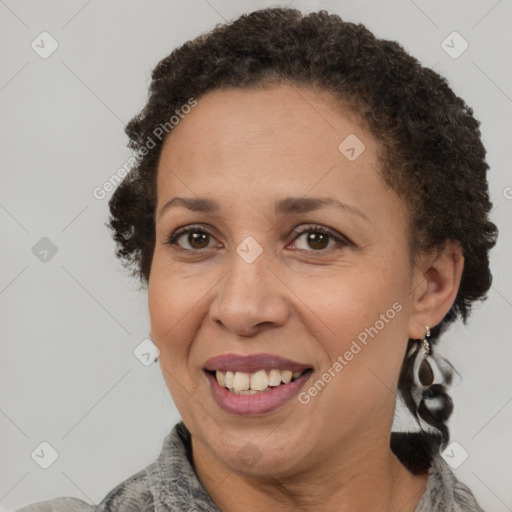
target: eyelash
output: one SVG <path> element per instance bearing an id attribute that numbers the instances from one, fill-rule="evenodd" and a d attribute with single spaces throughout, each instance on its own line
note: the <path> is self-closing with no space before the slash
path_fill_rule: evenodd
<path id="1" fill-rule="evenodd" d="M 353 246 L 353 243 L 345 237 L 339 234 L 333 230 L 321 225 L 307 225 L 307 227 L 302 229 L 295 229 L 291 234 L 293 237 L 292 241 L 294 241 L 300 236 L 306 233 L 320 233 L 328 235 L 333 240 L 342 247 L 331 247 L 326 249 L 316 250 L 305 250 L 311 253 L 326 253 L 331 251 L 334 249 L 339 250 L 343 247 L 349 246 Z M 164 244 L 170 246 L 175 250 L 189 252 L 200 253 L 209 249 L 210 248 L 196 249 L 186 249 L 181 247 L 176 243 L 181 236 L 194 232 L 204 233 L 213 238 L 215 238 L 204 226 L 198 225 L 191 225 L 175 230 Z M 304 251 L 304 249 L 297 249 L 300 251 Z"/>

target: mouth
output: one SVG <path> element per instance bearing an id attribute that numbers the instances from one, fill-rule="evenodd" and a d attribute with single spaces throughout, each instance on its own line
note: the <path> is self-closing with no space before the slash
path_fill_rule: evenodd
<path id="1" fill-rule="evenodd" d="M 252 395 L 267 392 L 274 388 L 288 384 L 297 380 L 305 373 L 312 370 L 308 369 L 301 371 L 294 371 L 287 369 L 271 369 L 269 370 L 261 369 L 255 372 L 250 373 L 239 371 L 225 371 L 217 370 L 207 372 L 211 375 L 215 377 L 218 384 L 234 394 L 243 395 Z"/>
<path id="2" fill-rule="evenodd" d="M 278 356 L 266 354 L 260 354 L 248 356 L 241 356 L 228 354 L 210 359 L 205 365 L 204 370 L 211 385 L 214 398 L 221 407 L 228 412 L 239 415 L 251 415 L 268 413 L 280 407 L 293 398 L 313 373 L 312 367 Z"/>

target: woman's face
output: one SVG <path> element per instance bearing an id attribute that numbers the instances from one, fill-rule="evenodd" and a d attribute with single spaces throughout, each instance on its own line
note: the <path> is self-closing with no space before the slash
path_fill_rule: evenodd
<path id="1" fill-rule="evenodd" d="M 339 107 L 329 95 L 304 88 L 281 85 L 266 89 L 211 91 L 180 121 L 164 144 L 158 170 L 158 199 L 156 215 L 156 242 L 148 291 L 152 339 L 159 348 L 162 373 L 184 422 L 192 433 L 194 456 L 210 457 L 230 470 L 246 474 L 290 474 L 376 448 L 378 442 L 389 445 L 398 376 L 408 337 L 418 337 L 418 324 L 412 311 L 412 293 L 415 271 L 410 262 L 405 205 L 378 175 L 377 141 Z"/>

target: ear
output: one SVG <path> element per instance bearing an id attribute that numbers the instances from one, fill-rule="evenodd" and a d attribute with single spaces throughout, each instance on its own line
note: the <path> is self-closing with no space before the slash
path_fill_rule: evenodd
<path id="1" fill-rule="evenodd" d="M 446 241 L 445 246 L 441 249 L 421 255 L 418 259 L 414 273 L 412 296 L 412 307 L 408 333 L 410 339 L 421 339 L 425 333 L 425 326 L 434 327 L 441 321 L 454 303 L 460 284 L 464 263 L 464 259 L 459 242 Z"/>

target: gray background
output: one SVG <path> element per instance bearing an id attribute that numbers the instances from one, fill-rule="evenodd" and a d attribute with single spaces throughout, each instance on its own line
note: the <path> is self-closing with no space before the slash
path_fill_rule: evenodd
<path id="1" fill-rule="evenodd" d="M 456 325 L 439 347 L 463 376 L 451 391 L 457 408 L 450 423 L 452 436 L 470 455 L 454 473 L 471 488 L 484 508 L 494 512 L 512 510 L 512 424 L 511 347 L 512 281 L 509 263 L 511 254 L 512 182 L 510 167 L 512 73 L 510 67 L 512 0 L 466 1 L 306 1 L 280 2 L 223 0 L 115 1 L 0 0 L 0 222 L 1 228 L 0 305 L 2 345 L 0 364 L 0 510 L 12 510 L 30 502 L 61 496 L 74 496 L 97 503 L 118 483 L 156 459 L 164 437 L 178 418 L 157 364 L 145 367 L 132 352 L 149 334 L 146 296 L 114 257 L 114 245 L 104 224 L 108 217 L 107 199 L 95 199 L 92 192 L 120 169 L 130 156 L 122 126 L 144 105 L 152 67 L 174 47 L 223 21 L 246 11 L 270 5 L 292 5 L 309 11 L 324 8 L 341 14 L 347 20 L 363 23 L 378 36 L 396 40 L 426 65 L 446 76 L 454 90 L 470 104 L 480 122 L 491 168 L 489 179 L 494 206 L 492 217 L 500 229 L 500 240 L 492 255 L 494 282 L 487 302 L 477 306 L 467 327 Z M 42 469 L 30 455 L 44 441 L 50 443 L 60 456 L 48 469 Z M 469 48 L 456 59 L 447 54 L 440 43 L 455 30 L 469 43 Z M 31 48 L 32 41 L 50 49 L 50 40 L 38 36 L 47 30 L 60 46 L 45 60 Z M 47 237 L 58 250 L 42 259 Z M 395 428 L 406 428 L 410 423 L 398 416 Z"/>

